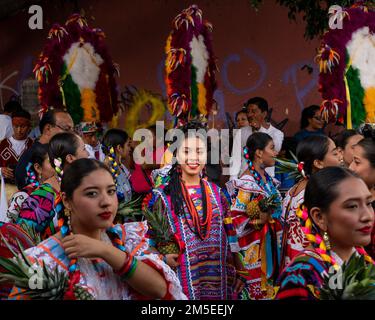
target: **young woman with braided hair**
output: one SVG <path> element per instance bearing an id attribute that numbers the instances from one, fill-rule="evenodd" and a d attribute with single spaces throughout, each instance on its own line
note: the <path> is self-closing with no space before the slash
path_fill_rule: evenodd
<path id="1" fill-rule="evenodd" d="M 299 171 L 300 180 L 286 193 L 283 203 L 283 209 L 281 217 L 281 221 L 283 225 L 283 232 L 280 271 L 284 269 L 296 255 L 309 244 L 301 228 L 299 218 L 295 215 L 299 207 L 303 202 L 305 190 L 309 177 L 314 173 L 325 167 L 332 166 L 340 166 L 342 157 L 333 140 L 326 136 L 320 135 L 315 135 L 306 138 L 299 143 L 297 147 L 296 156 L 299 162 L 294 168 Z"/>
<path id="2" fill-rule="evenodd" d="M 53 176 L 55 171 L 50 164 L 48 156 L 48 145 L 38 144 L 33 149 L 31 154 L 31 158 L 26 170 L 27 176 L 26 186 L 14 194 L 13 195 L 10 201 L 9 207 L 7 211 L 7 216 L 11 222 L 16 222 L 18 218 L 23 202 L 28 198 L 30 194 L 38 188 L 43 182 L 47 180 Z"/>
<path id="3" fill-rule="evenodd" d="M 163 209 L 162 213 L 167 221 L 169 233 L 172 235 L 180 253 L 170 253 L 161 250 L 158 241 L 154 236 L 155 232 L 149 232 L 150 243 L 162 252 L 167 263 L 174 268 L 181 283 L 184 292 L 189 300 L 223 300 L 232 298 L 232 283 L 228 284 L 232 280 L 230 272 L 231 267 L 227 260 L 230 256 L 223 221 L 227 211 L 227 203 L 218 186 L 207 181 L 203 176 L 203 171 L 206 163 L 207 151 L 205 136 L 205 132 L 198 132 L 204 129 L 198 122 L 191 122 L 178 130 L 181 134 L 171 146 L 176 148 L 173 153 L 173 165 L 160 169 L 163 173 L 163 177 L 159 176 L 155 180 L 155 187 L 147 205 L 150 210 L 158 210 L 159 204 Z"/>
<path id="4" fill-rule="evenodd" d="M 268 175 L 265 169 L 274 166 L 277 153 L 272 138 L 266 133 L 258 132 L 249 136 L 244 149 L 244 156 L 248 164 L 248 168 L 239 179 L 230 180 L 226 185 L 232 200 L 230 215 L 225 221 L 232 250 L 236 264 L 237 276 L 236 288 L 240 293 L 240 300 L 264 300 L 271 299 L 273 295 L 273 285 L 278 274 L 280 255 L 281 227 L 279 220 L 281 213 L 281 196 L 277 189 L 277 182 Z M 273 205 L 265 208 L 259 204 L 260 200 L 272 199 Z"/>
<path id="5" fill-rule="evenodd" d="M 309 299 L 316 300 L 320 298 L 320 291 L 323 285 L 325 275 L 332 271 L 332 267 L 337 270 L 343 263 L 348 261 L 353 254 L 365 254 L 365 260 L 369 263 L 374 263 L 362 247 L 368 244 L 371 238 L 371 232 L 374 222 L 374 213 L 371 202 L 372 196 L 363 180 L 350 170 L 339 167 L 327 167 L 312 175 L 307 184 L 305 193 L 304 204 L 297 213 L 302 220 L 303 230 L 310 243 L 308 247 L 298 254 L 284 270 L 278 281 L 280 287 L 277 294 L 276 299 Z"/>
<path id="6" fill-rule="evenodd" d="M 104 161 L 109 167 L 116 182 L 116 187 L 118 199 L 121 204 L 121 202 L 125 203 L 131 200 L 132 196 L 132 188 L 130 182 L 130 173 L 124 164 L 122 160 L 131 156 L 130 150 L 131 150 L 130 144 L 131 140 L 127 133 L 123 130 L 119 129 L 109 129 L 105 134 L 102 141 L 102 145 L 103 151 L 106 157 Z"/>
<path id="7" fill-rule="evenodd" d="M 58 213 L 62 210 L 62 206 L 60 194 L 60 183 L 63 172 L 73 161 L 82 158 L 87 158 L 88 156 L 84 143 L 79 136 L 71 132 L 67 132 L 56 134 L 50 141 L 48 147 L 48 155 L 51 166 L 55 169 L 55 174 L 50 178 L 44 181 L 39 187 L 34 190 L 22 205 L 19 216 L 15 223 L 19 224 L 25 222 L 31 226 L 40 234 L 42 239 L 44 239 L 58 231 Z"/>
<path id="8" fill-rule="evenodd" d="M 157 254 L 149 253 L 144 236 L 148 226 L 144 223 L 127 223 L 123 225 L 113 225 L 118 205 L 115 183 L 110 171 L 106 165 L 96 160 L 90 159 L 79 159 L 71 164 L 65 171 L 61 183 L 61 194 L 66 212 L 59 218 L 60 231 L 44 241 L 37 246 L 26 251 L 26 255 L 33 261 L 43 261 L 44 266 L 52 270 L 56 269 L 68 275 L 68 282 L 64 290 L 63 298 L 68 300 L 85 299 L 112 300 L 125 300 L 141 298 L 164 299 L 186 299 L 175 273 L 161 260 Z M 21 293 L 21 299 L 28 299 L 27 293 L 22 294 L 19 288 L 13 288 L 11 298 L 17 293 Z"/>

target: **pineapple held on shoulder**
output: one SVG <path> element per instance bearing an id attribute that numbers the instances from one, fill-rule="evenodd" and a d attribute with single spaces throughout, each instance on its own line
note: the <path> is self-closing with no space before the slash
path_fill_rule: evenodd
<path id="1" fill-rule="evenodd" d="M 152 205 L 148 204 L 143 206 L 143 213 L 148 223 L 150 231 L 152 238 L 155 242 L 155 246 L 158 251 L 163 255 L 170 254 L 180 254 L 183 250 L 175 235 L 171 232 L 168 221 L 166 210 L 163 205 L 161 200 L 159 197 Z"/>

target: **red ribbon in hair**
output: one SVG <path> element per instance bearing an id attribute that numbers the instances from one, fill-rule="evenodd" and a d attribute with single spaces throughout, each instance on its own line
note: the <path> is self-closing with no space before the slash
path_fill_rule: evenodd
<path id="1" fill-rule="evenodd" d="M 297 166 L 297 170 L 301 173 L 304 178 L 306 177 L 304 170 L 304 162 L 299 162 Z"/>

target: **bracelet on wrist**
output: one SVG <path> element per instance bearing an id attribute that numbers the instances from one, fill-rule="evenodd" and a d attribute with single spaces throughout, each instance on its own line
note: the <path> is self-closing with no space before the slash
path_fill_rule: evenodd
<path id="1" fill-rule="evenodd" d="M 127 254 L 127 258 L 123 266 L 120 270 L 114 272 L 120 276 L 122 280 L 127 280 L 131 278 L 134 273 L 137 266 L 137 260 L 133 255 L 129 254 Z"/>

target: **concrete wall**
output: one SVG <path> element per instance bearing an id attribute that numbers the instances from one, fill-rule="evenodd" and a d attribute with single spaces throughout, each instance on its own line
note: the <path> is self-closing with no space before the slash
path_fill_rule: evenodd
<path id="1" fill-rule="evenodd" d="M 257 13 L 250 5 L 249 0 L 199 0 L 194 1 L 203 11 L 204 17 L 214 25 L 213 38 L 215 52 L 220 70 L 218 74 L 219 89 L 214 95 L 220 106 L 218 121 L 225 121 L 224 111 L 234 114 L 249 97 L 257 95 L 265 97 L 274 109 L 273 118 L 277 121 L 290 118 L 285 130 L 288 135 L 298 130 L 300 112 L 303 107 L 313 103 L 320 103 L 320 97 L 317 90 L 317 81 L 318 73 L 313 59 L 319 44 L 318 40 L 310 42 L 303 39 L 304 22 L 295 23 L 288 20 L 286 9 L 268 0 Z M 163 65 L 165 41 L 171 28 L 171 21 L 181 10 L 194 2 L 179 0 L 139 0 L 135 1 L 113 0 L 97 0 L 95 1 L 79 1 L 80 6 L 84 9 L 90 25 L 102 28 L 106 34 L 109 48 L 114 61 L 120 64 L 121 76 L 119 80 L 119 90 L 130 84 L 161 93 L 165 90 L 163 79 Z M 54 22 L 63 23 L 72 12 L 73 8 L 70 2 L 64 5 L 59 1 L 55 4 L 45 1 L 42 5 L 44 13 L 44 30 L 29 30 L 28 21 L 30 16 L 26 10 L 0 22 L 0 96 L 5 102 L 12 92 L 4 86 L 8 86 L 19 92 L 23 80 L 31 77 L 34 62 L 41 50 L 49 29 Z M 315 69 L 312 74 L 300 68 L 307 63 Z M 14 71 L 18 72 L 11 76 Z"/>

